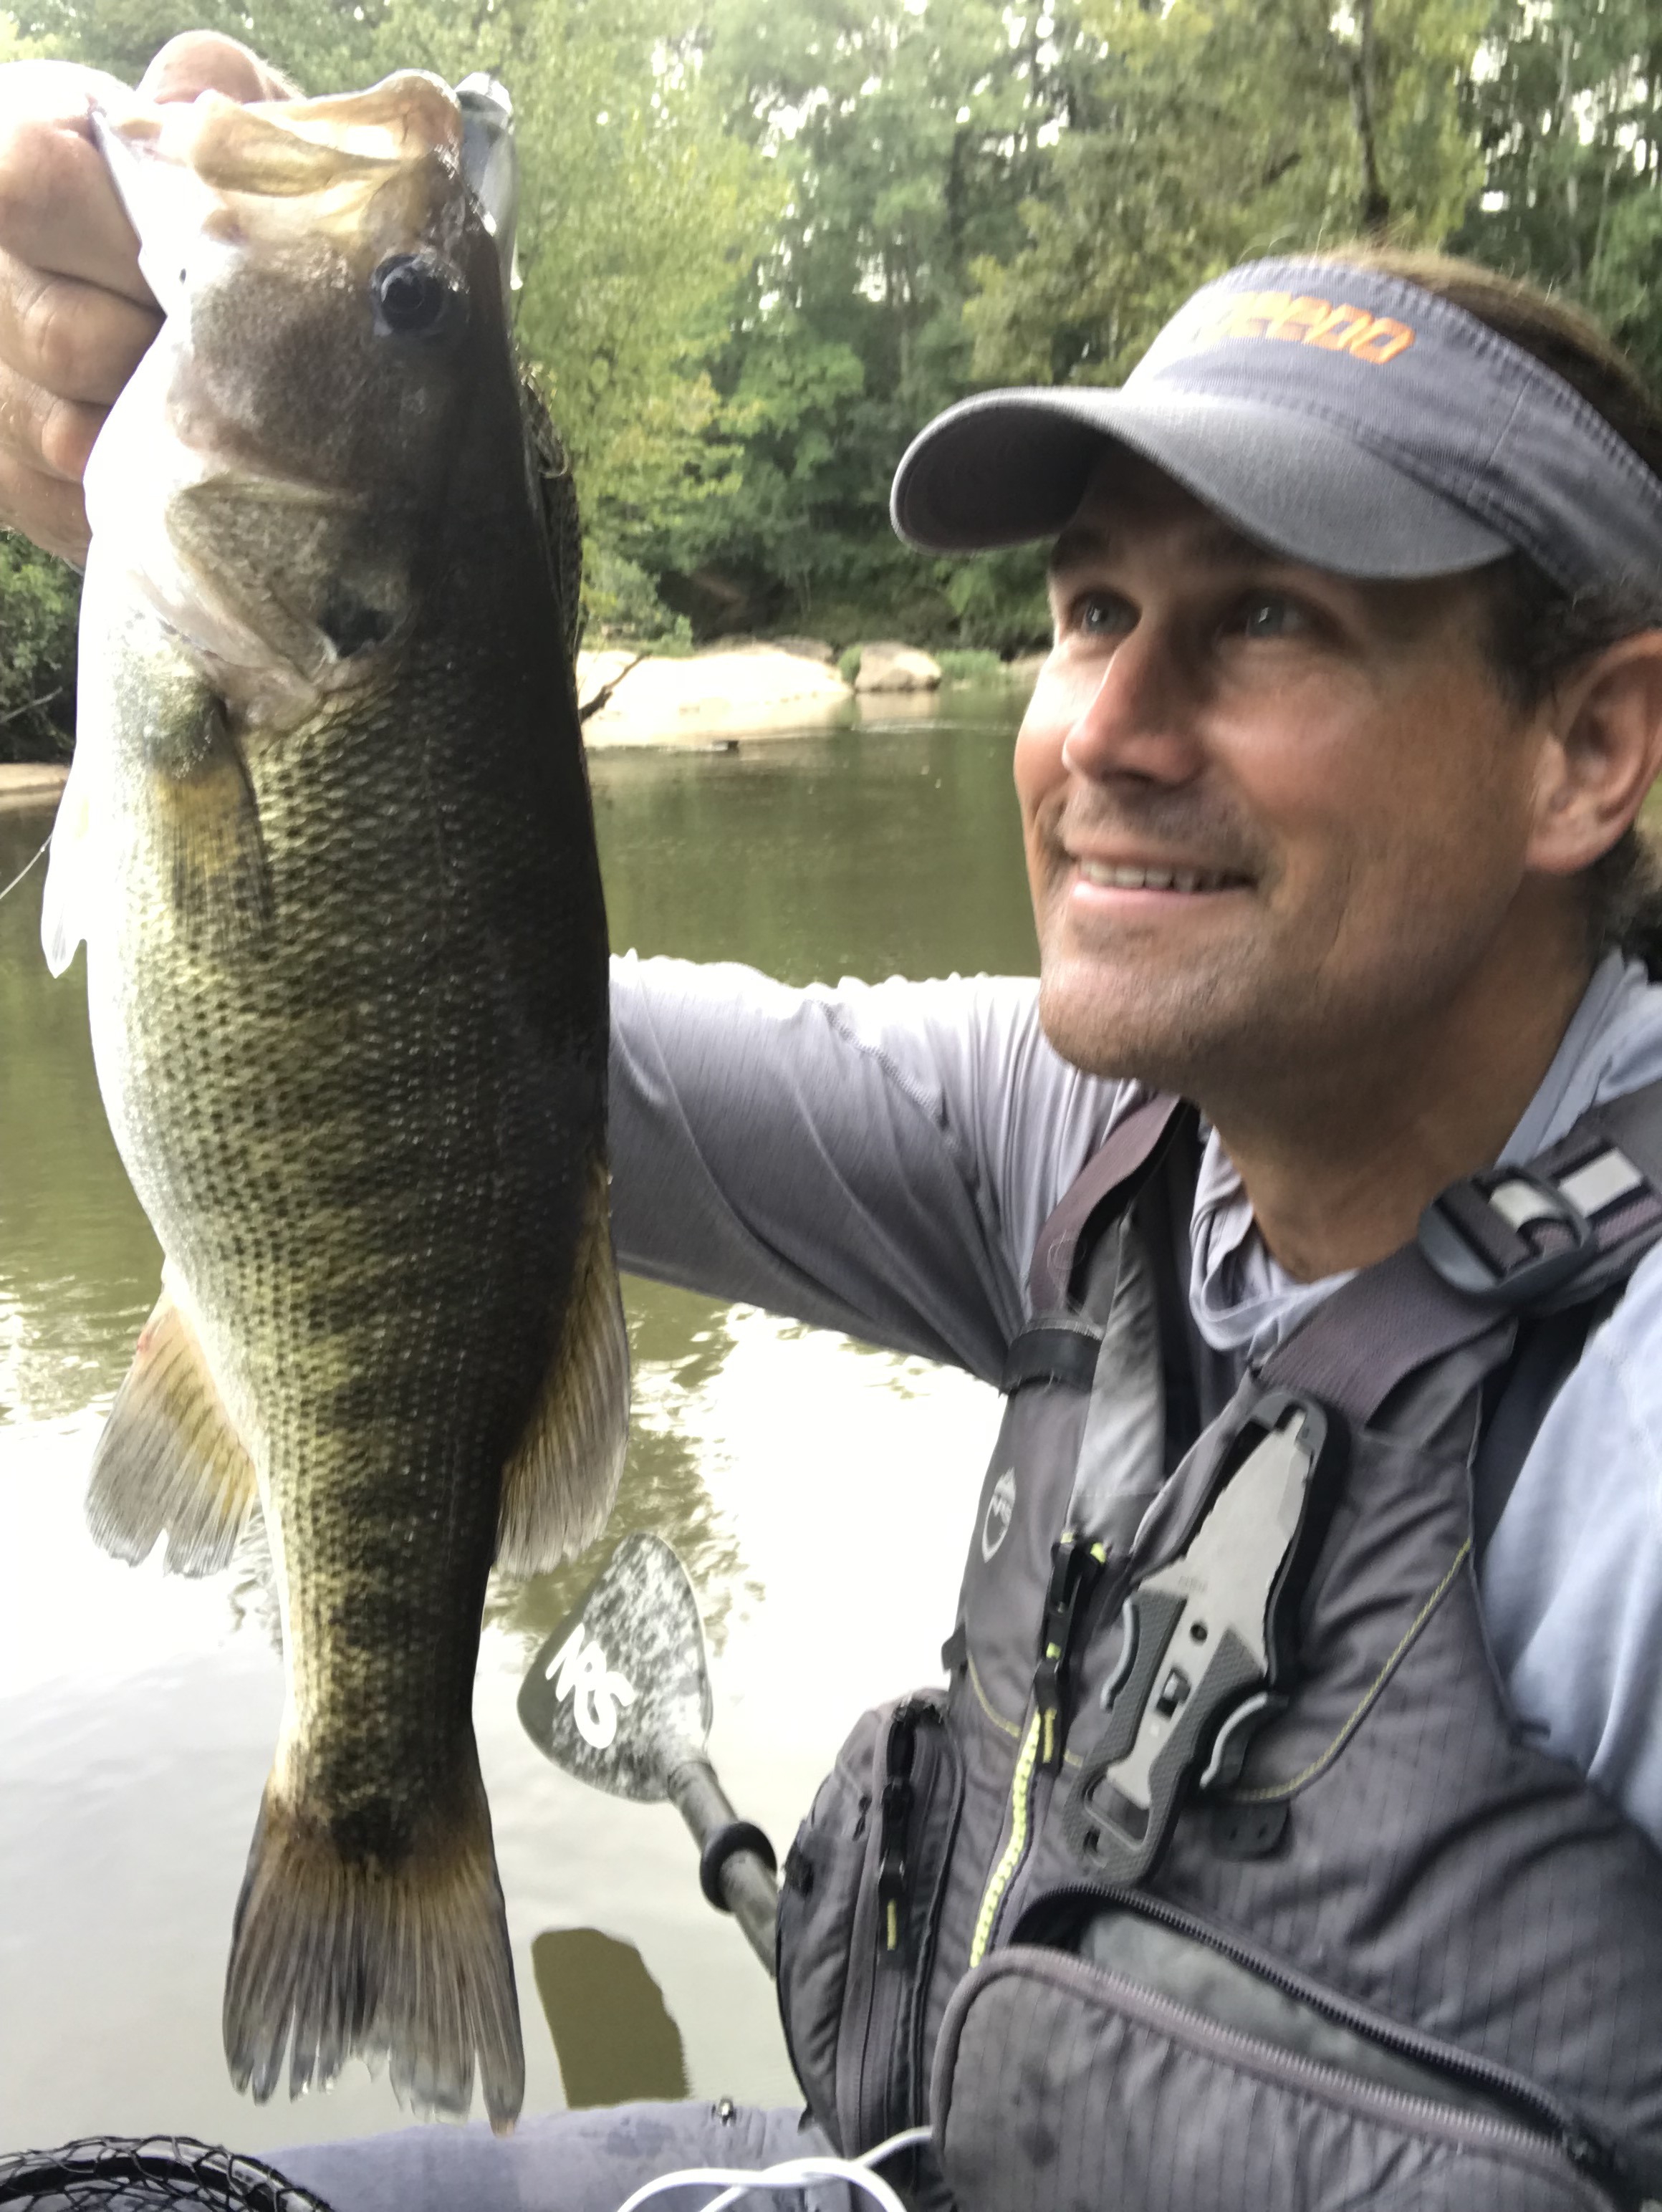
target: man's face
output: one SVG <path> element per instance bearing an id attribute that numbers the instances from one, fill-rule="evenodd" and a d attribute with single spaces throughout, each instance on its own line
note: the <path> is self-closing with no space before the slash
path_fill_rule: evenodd
<path id="1" fill-rule="evenodd" d="M 1042 959 L 1041 1018 L 1052 1043 L 1079 1066 L 1222 1099 L 1376 1065 L 1395 1040 L 1405 1049 L 1480 977 L 1522 885 L 1537 747 L 1485 659 L 1482 585 L 1473 577 L 1364 584 L 1297 564 L 1248 543 L 1153 467 L 1120 457 L 1104 466 L 1055 551 L 1050 584 L 1056 637 L 1019 737 L 1014 765 Z"/>

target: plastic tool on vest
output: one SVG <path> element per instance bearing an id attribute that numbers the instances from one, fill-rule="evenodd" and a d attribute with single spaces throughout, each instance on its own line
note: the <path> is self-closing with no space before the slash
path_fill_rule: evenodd
<path id="1" fill-rule="evenodd" d="M 642 1802 L 673 1801 L 700 1848 L 700 1884 L 711 1904 L 733 1913 L 764 1968 L 774 1972 L 777 1900 L 776 1855 L 762 1829 L 737 1817 L 707 1757 L 712 1704 L 702 1621 L 687 1571 L 672 1547 L 655 1536 L 639 1531 L 624 1539 L 586 1595 L 539 1650 L 521 1686 L 517 1705 L 523 1726 L 540 1751 L 563 1771 L 608 1793 Z"/>
<path id="2" fill-rule="evenodd" d="M 1124 1602 L 1120 1661 L 1104 1693 L 1108 1727 L 1081 1771 L 1067 1825 L 1093 1872 L 1120 1886 L 1139 1882 L 1155 1864 L 1190 1787 L 1227 1786 L 1238 1777 L 1252 1734 L 1280 1708 L 1295 1663 L 1291 1631 L 1297 1604 L 1324 1534 L 1339 1457 L 1336 1429 L 1313 1400 L 1276 1392 L 1262 1401 L 1236 1442 L 1197 1528 L 1179 1556 L 1139 1580 Z"/>

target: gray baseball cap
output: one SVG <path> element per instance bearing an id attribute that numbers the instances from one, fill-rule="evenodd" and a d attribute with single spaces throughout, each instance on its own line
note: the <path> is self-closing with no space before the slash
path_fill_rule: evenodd
<path id="1" fill-rule="evenodd" d="M 1056 534 L 1075 512 L 1108 440 L 1147 459 L 1251 538 L 1310 565 L 1361 578 L 1409 578 L 1468 570 L 1520 550 L 1568 592 L 1598 585 L 1662 595 L 1662 480 L 1563 378 L 1471 314 L 1411 283 L 1363 267 L 1300 258 L 1246 264 L 1202 288 L 1166 326 L 1122 387 L 1040 387 L 988 392 L 953 405 L 925 428 L 900 461 L 891 507 L 898 533 L 924 551 L 953 552 L 1010 545 Z"/>

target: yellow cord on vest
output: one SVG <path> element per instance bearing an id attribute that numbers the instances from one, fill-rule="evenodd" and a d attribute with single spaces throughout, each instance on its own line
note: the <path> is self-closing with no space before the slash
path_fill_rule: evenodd
<path id="1" fill-rule="evenodd" d="M 989 1883 L 977 1918 L 969 1961 L 971 1969 L 979 1964 L 985 1952 L 1001 1901 L 1024 1856 L 1026 1843 L 1030 1792 L 1039 1747 L 1040 1720 L 1035 1713 L 1018 1759 L 1012 1784 L 1012 1832 L 1008 1844 Z"/>

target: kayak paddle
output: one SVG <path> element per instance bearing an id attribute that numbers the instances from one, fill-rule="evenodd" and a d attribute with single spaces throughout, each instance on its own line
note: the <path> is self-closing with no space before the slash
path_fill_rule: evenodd
<path id="1" fill-rule="evenodd" d="M 763 1830 L 737 1817 L 709 1760 L 707 1747 L 713 1706 L 702 1623 L 691 1581 L 675 1551 L 655 1535 L 640 1531 L 625 1537 L 586 1595 L 539 1650 L 518 1694 L 519 1716 L 532 1741 L 553 1763 L 577 1778 L 611 1794 L 642 1802 L 673 1801 L 700 1849 L 700 1885 L 710 1904 L 734 1915 L 764 1966 L 773 1974 L 777 1899 L 776 1856 Z"/>

